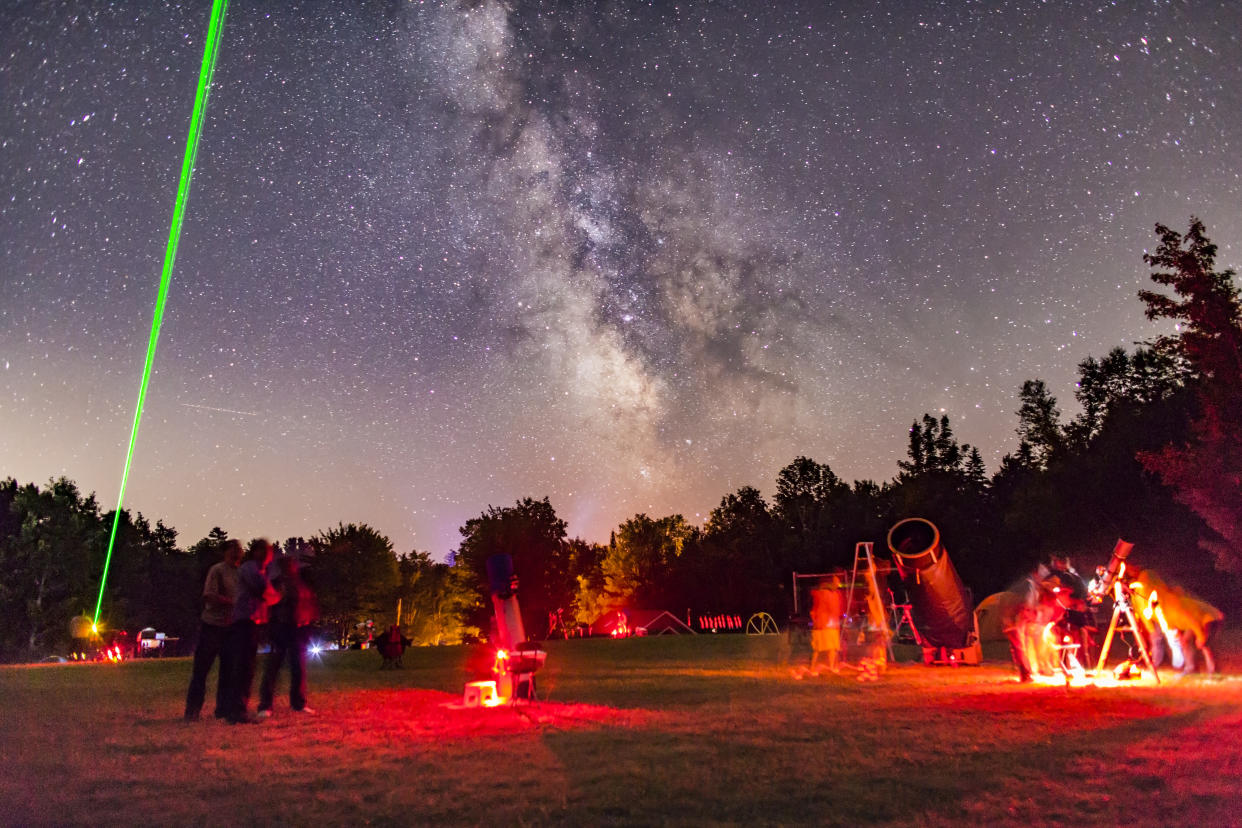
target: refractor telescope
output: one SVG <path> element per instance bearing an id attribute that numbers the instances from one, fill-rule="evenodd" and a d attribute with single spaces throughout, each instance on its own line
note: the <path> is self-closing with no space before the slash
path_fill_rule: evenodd
<path id="1" fill-rule="evenodd" d="M 1088 591 L 1092 603 L 1099 604 L 1112 590 L 1113 585 L 1125 573 L 1126 561 L 1134 545 L 1121 539 L 1118 539 L 1107 565 L 1097 568 L 1096 578 L 1089 584 Z"/>

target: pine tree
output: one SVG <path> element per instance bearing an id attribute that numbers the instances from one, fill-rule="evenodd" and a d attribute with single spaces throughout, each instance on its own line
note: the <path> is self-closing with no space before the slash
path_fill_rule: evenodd
<path id="1" fill-rule="evenodd" d="M 1203 542 L 1223 568 L 1242 568 L 1242 310 L 1233 270 L 1215 271 L 1216 246 L 1208 240 L 1203 223 L 1193 216 L 1186 236 L 1158 224 L 1155 231 L 1162 242 L 1154 253 L 1144 255 L 1144 261 L 1153 268 L 1152 281 L 1171 288 L 1174 295 L 1145 290 L 1140 292 L 1149 320 L 1169 319 L 1178 323 L 1177 334 L 1161 337 L 1156 344 L 1157 351 L 1184 359 L 1190 370 L 1200 409 L 1192 425 L 1191 441 L 1184 445 L 1170 445 L 1157 452 L 1140 454 L 1141 462 L 1175 492 L 1176 498 L 1197 513 L 1219 537 Z"/>
<path id="2" fill-rule="evenodd" d="M 1018 411 L 1019 423 L 1017 432 L 1032 453 L 1036 463 L 1043 466 L 1061 449 L 1064 440 L 1059 421 L 1060 412 L 1053 397 L 1042 380 L 1025 380 L 1020 393 L 1021 406 Z"/>

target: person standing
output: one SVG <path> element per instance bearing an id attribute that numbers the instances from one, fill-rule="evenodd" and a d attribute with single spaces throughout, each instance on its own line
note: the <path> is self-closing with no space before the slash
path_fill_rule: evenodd
<path id="1" fill-rule="evenodd" d="M 314 712 L 307 704 L 306 662 L 311 626 L 318 616 L 315 596 L 301 576 L 300 565 L 296 557 L 286 554 L 277 559 L 278 574 L 275 583 L 281 598 L 272 609 L 268 630 L 271 646 L 260 685 L 259 718 L 270 717 L 277 678 L 284 661 L 288 659 L 290 672 L 290 706 L 293 711 L 310 714 Z"/>
<path id="2" fill-rule="evenodd" d="M 1002 629 L 1010 645 L 1010 652 L 1013 663 L 1018 670 L 1020 683 L 1027 683 L 1034 680 L 1034 675 L 1039 672 L 1038 655 L 1032 640 L 1032 631 L 1036 624 L 1040 594 L 1040 584 L 1047 575 L 1042 564 L 1017 585 L 1006 592 L 999 609 Z"/>
<path id="3" fill-rule="evenodd" d="M 1060 591 L 1056 593 L 1056 602 L 1066 610 L 1061 623 L 1069 632 L 1079 646 L 1078 660 L 1081 665 L 1089 664 L 1094 656 L 1094 634 L 1096 627 L 1094 616 L 1091 608 L 1087 583 L 1074 568 L 1068 555 L 1053 554 L 1050 561 L 1051 575 L 1057 577 Z"/>
<path id="4" fill-rule="evenodd" d="M 265 539 L 257 539 L 251 543 L 248 557 L 238 570 L 238 587 L 225 647 L 230 680 L 230 690 L 224 717 L 232 724 L 255 723 L 261 720 L 249 716 L 248 707 L 255 671 L 259 639 L 262 628 L 268 621 L 269 607 L 280 599 L 280 594 L 272 587 L 266 573 L 273 556 L 273 546 Z"/>
<path id="5" fill-rule="evenodd" d="M 859 681 L 877 681 L 879 676 L 887 670 L 887 657 L 890 633 L 882 598 L 878 591 L 867 587 L 865 600 L 864 635 L 867 655 L 860 662 Z"/>
<path id="6" fill-rule="evenodd" d="M 191 721 L 199 719 L 205 696 L 207 678 L 213 663 L 219 659 L 215 707 L 214 716 L 223 719 L 226 715 L 227 700 L 231 682 L 228 670 L 228 660 L 223 651 L 225 646 L 238 586 L 238 572 L 244 553 L 238 540 L 227 540 L 223 546 L 224 559 L 209 568 L 205 581 L 202 595 L 204 607 L 201 617 L 199 636 L 194 654 L 192 675 L 186 698 L 184 718 Z"/>
<path id="7" fill-rule="evenodd" d="M 845 608 L 840 581 L 834 577 L 820 582 L 811 592 L 812 602 L 811 614 L 812 624 L 812 656 L 809 672 L 813 675 L 818 675 L 820 668 L 819 661 L 822 654 L 826 658 L 828 671 L 839 672 L 839 662 L 841 647 L 841 623 Z"/>

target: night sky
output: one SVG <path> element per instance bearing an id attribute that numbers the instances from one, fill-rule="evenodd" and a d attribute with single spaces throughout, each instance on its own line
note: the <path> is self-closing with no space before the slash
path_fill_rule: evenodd
<path id="1" fill-rule="evenodd" d="M 1015 445 L 1017 393 L 1024 379 L 1043 378 L 1070 415 L 1076 363 L 1154 336 L 1135 293 L 1150 282 L 1141 258 L 1158 220 L 1183 231 L 1192 212 L 1203 219 L 1226 267 L 1242 260 L 1242 3 L 760 2 L 604 3 L 234 2 L 230 9 L 125 505 L 174 526 L 187 546 L 218 524 L 235 537 L 310 535 L 342 522 L 368 522 L 404 552 L 417 547 L 440 559 L 458 544 L 457 527 L 489 506 L 547 495 L 573 535 L 599 541 L 636 511 L 703 522 L 723 495 L 749 484 L 772 496 L 777 470 L 801 454 L 829 464 L 845 480 L 892 478 L 911 423 L 925 412 L 947 413 L 960 440 L 979 446 L 991 471 Z M 112 509 L 118 492 L 211 3 L 6 2 L 0 13 L 0 475 L 41 484 L 63 473 Z"/>

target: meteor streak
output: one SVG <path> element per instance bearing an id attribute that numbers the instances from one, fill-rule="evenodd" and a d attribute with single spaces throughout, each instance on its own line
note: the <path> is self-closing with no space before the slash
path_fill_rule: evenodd
<path id="1" fill-rule="evenodd" d="M 224 408 L 208 406 L 196 404 L 181 403 L 182 406 L 200 410 L 217 412 L 234 414 L 248 416 L 258 416 L 258 412 L 248 412 Z"/>

